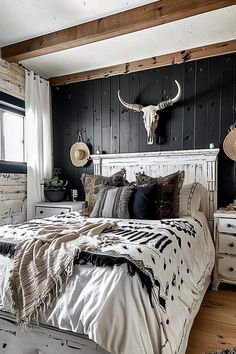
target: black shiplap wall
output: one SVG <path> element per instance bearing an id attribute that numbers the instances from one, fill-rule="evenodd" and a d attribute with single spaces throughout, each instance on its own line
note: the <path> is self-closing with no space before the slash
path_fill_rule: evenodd
<path id="1" fill-rule="evenodd" d="M 89 139 L 94 152 L 98 149 L 106 153 L 134 152 L 208 148 L 210 143 L 214 143 L 216 147 L 222 147 L 222 142 L 229 128 L 236 120 L 236 53 L 217 57 L 124 75 L 56 87 L 52 91 L 53 116 L 54 154 L 54 166 L 62 168 L 70 182 L 70 186 L 78 188 L 80 184 L 79 177 L 83 172 L 92 172 L 92 166 L 78 169 L 71 164 L 69 156 L 70 147 L 76 140 L 80 130 L 84 131 L 84 140 Z M 121 95 L 126 101 L 140 103 L 145 105 L 155 104 L 176 94 L 175 78 L 180 82 L 183 92 L 181 101 L 172 107 L 161 112 L 155 143 L 151 146 L 146 144 L 146 135 L 141 114 L 129 111 L 119 104 L 116 91 L 121 90 Z M 236 172 L 235 163 L 226 157 L 221 150 L 219 158 L 219 205 L 224 206 L 236 197 Z M 83 193 L 80 187 L 80 196 L 83 197 Z"/>

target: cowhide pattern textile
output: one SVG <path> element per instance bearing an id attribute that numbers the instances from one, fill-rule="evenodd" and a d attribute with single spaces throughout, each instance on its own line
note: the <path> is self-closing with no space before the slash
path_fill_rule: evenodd
<path id="1" fill-rule="evenodd" d="M 155 202 L 154 215 L 155 219 L 162 219 L 178 217 L 179 215 L 179 202 L 180 190 L 182 187 L 184 179 L 184 171 L 178 171 L 178 172 L 162 177 L 158 177 L 154 178 L 143 174 L 136 174 L 136 182 L 137 186 L 138 186 L 156 183 Z"/>

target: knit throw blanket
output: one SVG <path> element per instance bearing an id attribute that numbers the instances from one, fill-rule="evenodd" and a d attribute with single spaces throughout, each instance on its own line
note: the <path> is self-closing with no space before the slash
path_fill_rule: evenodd
<path id="1" fill-rule="evenodd" d="M 12 305 L 14 313 L 18 322 L 27 327 L 33 319 L 37 321 L 40 307 L 44 309 L 48 307 L 67 282 L 72 273 L 75 256 L 78 257 L 79 253 L 98 246 L 99 244 L 98 236 L 101 232 L 114 226 L 113 222 L 102 222 L 92 223 L 83 219 L 75 223 L 70 223 L 50 222 L 49 219 L 38 222 L 31 222 L 20 225 L 8 227 L 8 245 L 15 247 L 14 256 L 14 263 L 10 279 L 10 286 L 12 293 Z M 9 243 L 9 236 L 15 236 L 18 232 L 18 241 L 14 243 Z"/>

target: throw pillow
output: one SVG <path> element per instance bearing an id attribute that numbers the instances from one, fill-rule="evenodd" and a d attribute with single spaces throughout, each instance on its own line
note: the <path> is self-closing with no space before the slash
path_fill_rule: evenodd
<path id="1" fill-rule="evenodd" d="M 90 217 L 96 218 L 100 217 L 111 218 L 117 218 L 126 219 L 130 218 L 129 208 L 129 204 L 130 198 L 133 192 L 133 186 L 125 186 L 123 187 L 106 187 L 101 189 L 98 194 L 96 202 Z"/>
<path id="2" fill-rule="evenodd" d="M 186 185 L 184 185 L 180 191 L 179 217 L 186 216 L 191 216 L 203 208 L 206 213 L 206 207 L 207 189 L 200 183 L 194 182 L 194 183 Z"/>
<path id="3" fill-rule="evenodd" d="M 162 177 L 152 177 L 141 174 L 136 176 L 136 183 L 138 186 L 142 185 L 146 185 L 156 183 L 155 204 L 154 213 L 155 219 L 174 218 L 179 217 L 179 198 L 180 190 L 183 184 L 184 178 L 184 171 L 179 171 L 172 174 Z"/>
<path id="4" fill-rule="evenodd" d="M 98 193 L 102 187 L 107 186 L 117 186 L 115 187 L 123 186 L 125 183 L 125 172 L 126 171 L 122 170 L 109 177 L 107 177 L 99 175 L 95 175 L 83 174 L 81 178 L 81 181 L 84 188 L 85 193 L 86 207 L 88 210 L 92 210 L 96 202 L 96 198 Z"/>
<path id="5" fill-rule="evenodd" d="M 156 184 L 149 184 L 151 185 L 137 187 L 135 188 L 129 203 L 130 217 L 136 219 L 142 219 L 149 220 L 154 218 L 155 198 L 154 198 L 156 190 Z"/>

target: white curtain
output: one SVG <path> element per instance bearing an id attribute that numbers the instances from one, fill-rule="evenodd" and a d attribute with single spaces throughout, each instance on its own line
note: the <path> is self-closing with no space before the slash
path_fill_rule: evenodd
<path id="1" fill-rule="evenodd" d="M 44 177 L 49 178 L 52 173 L 52 133 L 51 120 L 50 97 L 50 89 L 49 82 L 43 79 L 31 72 L 26 71 L 25 104 L 26 108 L 25 125 L 25 139 L 26 147 L 27 169 L 27 219 L 29 220 L 34 217 L 34 206 L 36 202 L 40 202 L 42 197 L 41 193 L 42 187 L 41 185 Z"/>

